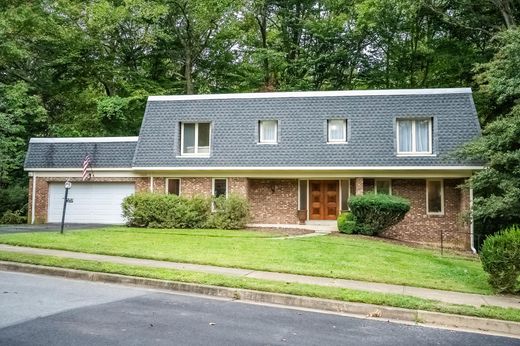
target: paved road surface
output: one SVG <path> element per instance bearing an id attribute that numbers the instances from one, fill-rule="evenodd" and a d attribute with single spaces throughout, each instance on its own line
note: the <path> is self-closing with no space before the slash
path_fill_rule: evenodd
<path id="1" fill-rule="evenodd" d="M 520 340 L 487 335 L 459 332 L 304 311 L 249 304 L 231 301 L 164 293 L 158 291 L 27 274 L 0 272 L 0 345 L 324 345 L 520 345 Z"/>

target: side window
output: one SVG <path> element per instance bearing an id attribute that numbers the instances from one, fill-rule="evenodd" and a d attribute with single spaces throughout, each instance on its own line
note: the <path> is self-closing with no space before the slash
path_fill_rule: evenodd
<path id="1" fill-rule="evenodd" d="M 417 154 L 432 154 L 432 121 L 431 117 L 426 119 L 397 119 L 397 130 L 398 154 L 408 154 L 412 155 Z"/>
<path id="2" fill-rule="evenodd" d="M 169 178 L 171 179 L 167 179 L 167 183 L 166 187 L 168 195 L 169 194 L 180 195 L 180 179 L 173 179 Z"/>
<path id="3" fill-rule="evenodd" d="M 328 135 L 327 142 L 332 143 L 339 143 L 347 141 L 347 121 L 344 119 L 329 119 L 327 122 L 327 133 Z"/>
<path id="4" fill-rule="evenodd" d="M 341 195 L 341 211 L 345 211 L 349 210 L 348 201 L 348 200 L 350 196 L 350 180 L 346 179 L 348 180 L 342 180 L 340 181 Z"/>
<path id="5" fill-rule="evenodd" d="M 429 214 L 436 215 L 440 215 L 444 214 L 444 197 L 443 180 L 426 180 L 426 191 L 427 213 Z"/>
<path id="6" fill-rule="evenodd" d="M 263 120 L 259 121 L 259 143 L 265 143 L 276 144 L 278 141 L 278 121 L 276 120 Z"/>
<path id="7" fill-rule="evenodd" d="M 375 193 L 378 194 L 385 194 L 390 195 L 391 193 L 391 180 L 389 179 L 376 179 L 375 182 Z"/>
<path id="8" fill-rule="evenodd" d="M 209 155 L 210 151 L 210 123 L 181 123 L 181 155 L 192 156 L 205 156 Z"/>
<path id="9" fill-rule="evenodd" d="M 214 178 L 213 181 L 213 189 L 212 194 L 214 197 L 227 196 L 227 179 L 225 178 Z"/>

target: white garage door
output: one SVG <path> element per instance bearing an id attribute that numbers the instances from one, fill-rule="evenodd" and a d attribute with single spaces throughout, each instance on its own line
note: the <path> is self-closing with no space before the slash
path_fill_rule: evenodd
<path id="1" fill-rule="evenodd" d="M 67 204 L 65 223 L 91 223 L 124 224 L 121 205 L 123 198 L 132 194 L 136 191 L 134 183 L 72 183 L 72 187 L 69 191 L 68 197 L 73 199 L 73 202 Z M 52 223 L 61 222 L 63 206 L 63 200 L 65 191 L 64 187 L 64 183 L 49 183 L 48 222 Z"/>

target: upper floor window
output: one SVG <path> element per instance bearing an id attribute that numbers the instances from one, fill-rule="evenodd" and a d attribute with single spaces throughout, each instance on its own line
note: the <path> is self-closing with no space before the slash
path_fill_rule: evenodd
<path id="1" fill-rule="evenodd" d="M 191 156 L 189 155 L 198 156 L 209 156 L 210 150 L 210 123 L 182 123 L 181 130 L 181 151 L 182 155 Z"/>
<path id="2" fill-rule="evenodd" d="M 276 120 L 261 120 L 263 121 L 259 121 L 259 142 L 262 143 L 269 143 L 273 144 L 277 143 L 278 129 L 278 121 Z"/>
<path id="3" fill-rule="evenodd" d="M 328 133 L 328 142 L 332 143 L 345 142 L 347 141 L 347 121 L 344 119 L 330 119 L 327 121 Z"/>
<path id="4" fill-rule="evenodd" d="M 400 154 L 430 154 L 432 151 L 432 118 L 426 119 L 397 119 L 397 130 L 398 152 Z"/>

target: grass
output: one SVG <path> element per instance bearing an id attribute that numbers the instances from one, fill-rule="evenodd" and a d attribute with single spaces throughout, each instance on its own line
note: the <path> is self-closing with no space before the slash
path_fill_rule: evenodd
<path id="1" fill-rule="evenodd" d="M 401 295 L 377 293 L 331 287 L 256 279 L 186 271 L 126 265 L 95 261 L 71 259 L 50 256 L 30 255 L 0 251 L 0 260 L 65 268 L 149 278 L 202 284 L 255 290 L 337 300 L 390 306 L 411 309 L 415 309 L 448 313 L 513 321 L 520 322 L 520 310 L 516 309 L 487 306 L 476 307 L 465 305 L 449 304 L 436 301 Z"/>
<path id="2" fill-rule="evenodd" d="M 247 231 L 141 229 L 118 227 L 69 232 L 63 235 L 56 233 L 25 233 L 0 235 L 0 243 L 15 245 L 68 250 L 81 252 L 202 264 L 278 272 L 359 280 L 485 294 L 492 294 L 492 290 L 487 281 L 487 277 L 478 259 L 454 255 L 441 256 L 439 251 L 415 248 L 359 236 L 325 236 L 305 238 L 281 239 L 273 239 L 273 234 Z"/>

